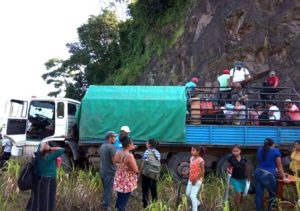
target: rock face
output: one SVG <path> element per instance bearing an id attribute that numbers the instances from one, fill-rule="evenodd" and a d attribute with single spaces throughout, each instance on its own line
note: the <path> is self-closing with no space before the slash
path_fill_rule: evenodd
<path id="1" fill-rule="evenodd" d="M 180 85 L 184 84 L 193 76 L 200 76 L 200 85 L 207 83 L 214 83 L 217 77 L 223 69 L 228 69 L 232 67 L 235 60 L 243 60 L 252 74 L 272 69 L 274 69 L 280 77 L 282 86 L 293 86 L 300 91 L 300 74 L 298 70 L 300 66 L 300 0 L 245 0 L 241 1 L 235 0 L 202 0 L 200 1 L 193 1 L 185 19 L 185 31 L 175 44 L 162 55 L 151 60 L 139 82 L 143 84 L 156 85 Z M 252 83 L 260 84 L 263 78 Z"/>

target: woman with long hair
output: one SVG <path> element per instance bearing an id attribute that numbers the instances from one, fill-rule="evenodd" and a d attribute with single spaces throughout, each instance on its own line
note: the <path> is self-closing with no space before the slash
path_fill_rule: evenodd
<path id="1" fill-rule="evenodd" d="M 259 211 L 263 210 L 263 203 L 264 191 L 266 188 L 269 194 L 269 199 L 268 210 L 271 210 L 273 206 L 275 206 L 276 195 L 277 191 L 277 183 L 275 175 L 276 173 L 276 168 L 284 182 L 290 182 L 285 175 L 282 165 L 280 152 L 275 146 L 274 141 L 270 138 L 266 138 L 264 141 L 264 146 L 259 148 L 257 152 L 257 158 L 258 164 L 256 169 L 254 173 L 254 178 L 256 190 L 255 202 L 256 206 L 256 210 Z"/>
<path id="2" fill-rule="evenodd" d="M 137 181 L 138 167 L 134 156 L 129 152 L 134 149 L 133 141 L 132 139 L 128 137 L 124 137 L 123 139 L 119 139 L 122 145 L 122 150 L 117 152 L 115 156 L 115 163 L 117 168 L 116 171 L 114 181 L 114 190 L 117 191 L 117 198 L 115 207 L 119 211 L 124 211 L 131 194 L 131 192 L 137 188 Z"/>
<path id="3" fill-rule="evenodd" d="M 58 147 L 50 147 L 48 143 L 44 141 L 38 148 L 36 153 L 36 157 L 37 179 L 31 192 L 31 196 L 27 206 L 26 210 L 31 211 L 51 211 L 55 210 L 56 187 L 57 165 L 57 158 L 65 152 L 64 148 Z"/>

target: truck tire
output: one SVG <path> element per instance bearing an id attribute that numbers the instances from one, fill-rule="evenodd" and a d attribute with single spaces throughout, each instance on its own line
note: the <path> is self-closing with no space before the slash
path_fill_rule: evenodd
<path id="1" fill-rule="evenodd" d="M 228 163 L 227 164 L 228 158 L 232 155 L 230 154 L 226 154 L 222 156 L 219 160 L 216 167 L 216 172 L 217 176 L 222 177 L 220 178 L 226 179 L 226 170 Z M 247 162 L 249 165 L 250 174 L 252 174 L 253 170 L 254 170 L 254 167 L 252 161 L 248 158 L 246 158 Z"/>
<path id="2" fill-rule="evenodd" d="M 180 181 L 183 179 L 184 182 L 187 182 L 188 177 L 182 177 L 182 172 L 185 171 L 189 172 L 189 167 L 190 159 L 191 155 L 190 152 L 181 152 L 171 156 L 168 160 L 168 166 L 169 170 L 172 175 L 174 180 L 179 181 Z"/>
<path id="3" fill-rule="evenodd" d="M 61 167 L 62 167 L 64 171 L 69 172 L 73 170 L 73 163 L 70 157 L 65 153 L 61 155 L 61 159 L 62 159 L 61 163 Z"/>

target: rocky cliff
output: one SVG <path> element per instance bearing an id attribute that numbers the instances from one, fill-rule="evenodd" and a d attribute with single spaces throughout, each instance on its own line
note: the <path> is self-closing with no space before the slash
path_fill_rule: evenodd
<path id="1" fill-rule="evenodd" d="M 253 75 L 254 74 L 271 69 L 276 70 L 282 81 L 282 86 L 293 86 L 300 90 L 300 75 L 298 71 L 300 64 L 300 0 L 241 0 L 194 0 L 187 12 L 184 23 L 184 32 L 172 47 L 166 50 L 162 55 L 152 58 L 145 70 L 144 74 L 140 77 L 139 82 L 143 84 L 156 85 L 180 85 L 185 83 L 192 76 L 200 76 L 200 85 L 215 81 L 217 76 L 224 69 L 231 68 L 234 61 L 239 60 L 243 60 Z M 172 33 L 171 26 L 166 26 L 161 31 L 167 34 Z M 262 79 L 253 83 L 259 84 Z"/>

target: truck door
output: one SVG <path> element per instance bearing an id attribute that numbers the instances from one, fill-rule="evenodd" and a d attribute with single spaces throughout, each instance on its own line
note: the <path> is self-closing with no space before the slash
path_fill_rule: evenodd
<path id="1" fill-rule="evenodd" d="M 4 134 L 9 136 L 10 137 L 15 141 L 17 145 L 20 145 L 25 144 L 26 138 L 27 121 L 28 101 L 16 100 L 17 99 L 12 99 L 7 103 L 5 113 L 5 121 L 6 119 L 4 126 Z"/>

